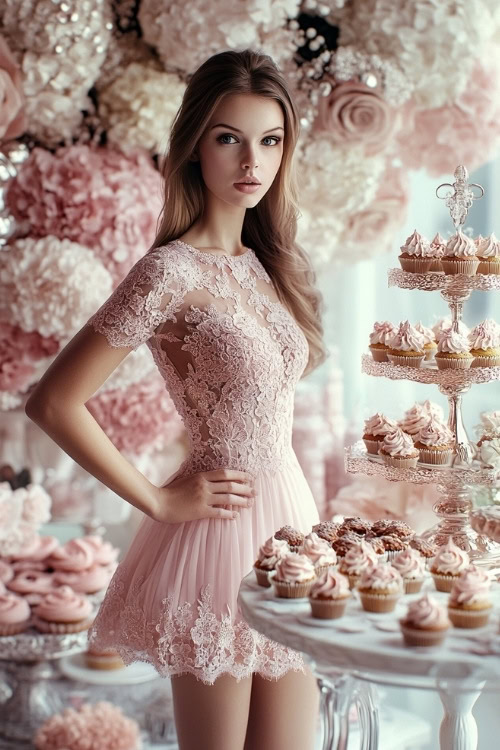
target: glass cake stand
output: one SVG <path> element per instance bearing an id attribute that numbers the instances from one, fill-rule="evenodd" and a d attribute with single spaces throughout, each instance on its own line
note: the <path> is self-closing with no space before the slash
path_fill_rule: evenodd
<path id="1" fill-rule="evenodd" d="M 19 741 L 29 743 L 27 747 L 32 747 L 31 741 L 35 732 L 44 721 L 62 708 L 60 701 L 56 694 L 50 687 L 50 681 L 58 674 L 54 662 L 63 657 L 86 649 L 87 639 L 87 630 L 78 633 L 61 635 L 43 634 L 31 629 L 18 635 L 0 637 L 0 667 L 3 671 L 4 695 L 5 700 L 0 704 L 0 738 L 7 740 L 18 741 L 11 747 L 20 747 Z"/>

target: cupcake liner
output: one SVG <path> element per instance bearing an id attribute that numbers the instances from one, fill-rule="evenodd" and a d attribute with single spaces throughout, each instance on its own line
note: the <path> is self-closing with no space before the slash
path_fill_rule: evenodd
<path id="1" fill-rule="evenodd" d="M 389 353 L 387 355 L 389 362 L 396 365 L 403 366 L 419 368 L 421 364 L 425 357 L 425 353 L 420 354 L 417 356 L 408 356 L 400 354 L 397 355 Z"/>
<path id="2" fill-rule="evenodd" d="M 369 347 L 373 360 L 377 362 L 387 362 L 387 348 L 382 349 L 376 348 L 370 345 Z"/>
<path id="3" fill-rule="evenodd" d="M 470 367 L 494 367 L 500 365 L 500 355 L 495 356 L 481 356 L 475 357 Z"/>
<path id="4" fill-rule="evenodd" d="M 257 582 L 260 586 L 269 588 L 271 585 L 270 581 L 268 580 L 268 576 L 270 571 L 260 568 L 254 567 L 254 571 L 256 576 Z"/>
<path id="5" fill-rule="evenodd" d="M 403 578 L 404 592 L 406 594 L 411 594 L 418 593 L 421 589 L 423 584 L 424 578 L 417 579 Z"/>
<path id="6" fill-rule="evenodd" d="M 382 441 L 374 440 L 367 439 L 363 438 L 363 441 L 367 449 L 367 452 L 372 455 L 378 455 L 378 450 Z"/>
<path id="7" fill-rule="evenodd" d="M 312 585 L 316 579 L 316 576 L 307 581 L 297 582 L 280 581 L 273 577 L 272 582 L 275 588 L 276 595 L 280 598 L 302 598 L 307 597 Z"/>
<path id="8" fill-rule="evenodd" d="M 309 597 L 309 601 L 311 606 L 312 616 L 319 619 L 339 619 L 344 613 L 350 596 L 334 599 L 316 599 Z"/>
<path id="9" fill-rule="evenodd" d="M 458 577 L 458 573 L 456 576 L 452 575 L 448 575 L 436 573 L 431 570 L 431 574 L 433 578 L 436 590 L 443 592 L 450 593 L 454 582 Z"/>
<path id="10" fill-rule="evenodd" d="M 463 274 L 467 276 L 471 276 L 475 275 L 479 264 L 477 257 L 473 257 L 465 259 L 459 258 L 447 258 L 445 257 L 441 259 L 441 263 L 443 270 L 446 275 L 450 275 Z"/>
<path id="11" fill-rule="evenodd" d="M 401 595 L 400 592 L 392 594 L 382 594 L 360 591 L 359 593 L 362 605 L 365 611 L 380 613 L 390 612 L 394 610 L 396 604 Z"/>
<path id="12" fill-rule="evenodd" d="M 443 268 L 440 259 L 436 259 L 432 260 L 431 265 L 429 269 L 430 272 L 434 272 L 443 273 Z"/>
<path id="13" fill-rule="evenodd" d="M 444 450 L 440 450 L 430 447 L 419 448 L 419 462 L 421 463 L 437 465 L 450 465 L 453 454 L 453 449 L 451 448 Z"/>
<path id="14" fill-rule="evenodd" d="M 479 265 L 476 272 L 478 274 L 482 274 L 486 275 L 491 274 L 500 274 L 500 258 L 497 257 L 489 259 L 479 259 Z"/>
<path id="15" fill-rule="evenodd" d="M 358 583 L 361 578 L 361 575 L 359 575 L 347 574 L 347 575 L 349 582 L 350 590 L 355 589 Z"/>
<path id="16" fill-rule="evenodd" d="M 403 469 L 416 467 L 419 456 L 413 456 L 399 457 L 391 456 L 384 453 L 379 454 L 382 456 L 385 463 L 390 466 L 397 468 L 403 468 Z"/>
<path id="17" fill-rule="evenodd" d="M 41 632 L 55 634 L 64 634 L 80 632 L 89 628 L 92 624 L 94 618 L 87 618 L 83 620 L 70 623 L 61 623 L 46 621 L 34 615 L 33 621 L 33 625 Z"/>
<path id="18" fill-rule="evenodd" d="M 13 623 L 4 623 L 0 625 L 0 637 L 5 636 L 17 635 L 18 634 L 25 631 L 30 625 L 30 620 L 25 620 L 25 621 Z"/>
<path id="19" fill-rule="evenodd" d="M 465 609 L 448 606 L 448 615 L 454 627 L 471 629 L 485 626 L 488 622 L 490 614 L 492 610 L 492 605 L 491 605 L 483 609 L 474 610 L 470 609 Z"/>
<path id="20" fill-rule="evenodd" d="M 412 273 L 425 273 L 430 270 L 431 266 L 435 260 L 431 258 L 411 257 L 409 258 L 399 256 L 399 260 L 402 270 Z"/>
<path id="21" fill-rule="evenodd" d="M 472 356 L 468 357 L 443 357 L 436 353 L 435 358 L 438 369 L 460 369 L 462 370 L 470 368 L 474 358 Z"/>
<path id="22" fill-rule="evenodd" d="M 443 642 L 449 628 L 438 630 L 426 630 L 412 627 L 407 625 L 400 621 L 400 627 L 405 642 L 407 646 L 427 647 L 440 645 Z"/>
<path id="23" fill-rule="evenodd" d="M 315 566 L 315 569 L 316 577 L 318 577 L 323 573 L 330 569 L 335 567 L 337 563 L 335 562 L 336 563 L 331 563 Z"/>

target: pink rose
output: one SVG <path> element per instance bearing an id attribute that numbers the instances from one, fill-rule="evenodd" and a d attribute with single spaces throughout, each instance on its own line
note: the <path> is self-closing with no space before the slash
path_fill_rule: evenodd
<path id="1" fill-rule="evenodd" d="M 359 143 L 366 144 L 368 153 L 373 154 L 384 150 L 394 132 L 397 120 L 395 111 L 372 89 L 361 83 L 350 81 L 335 86 L 329 96 L 320 98 L 315 127 L 319 131 L 324 130 L 328 131 L 336 143 L 349 145 Z"/>
<path id="2" fill-rule="evenodd" d="M 4 38 L 0 36 L 0 141 L 11 139 L 20 136 L 26 128 L 27 119 L 24 110 L 24 96 L 22 86 L 22 74 Z"/>

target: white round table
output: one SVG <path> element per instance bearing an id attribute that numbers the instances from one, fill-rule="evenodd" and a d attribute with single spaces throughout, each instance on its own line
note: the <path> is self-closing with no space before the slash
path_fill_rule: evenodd
<path id="1" fill-rule="evenodd" d="M 493 612 L 486 627 L 475 629 L 450 629 L 443 646 L 429 648 L 405 647 L 397 621 L 405 614 L 408 603 L 428 591 L 441 603 L 446 604 L 448 595 L 435 590 L 430 576 L 426 581 L 420 594 L 402 596 L 393 613 L 376 614 L 363 611 L 356 593 L 350 600 L 345 615 L 337 620 L 320 620 L 312 617 L 308 599 L 294 600 L 276 598 L 273 588 L 258 587 L 253 571 L 241 581 L 238 600 L 245 619 L 252 627 L 274 640 L 303 653 L 318 677 L 320 687 L 327 695 L 323 702 L 323 710 L 336 716 L 325 716 L 325 735 L 324 750 L 346 747 L 345 727 L 332 731 L 332 722 L 342 723 L 342 717 L 346 712 L 346 695 L 359 688 L 361 683 L 432 689 L 438 692 L 444 708 L 444 715 L 440 730 L 440 750 L 477 750 L 477 726 L 471 711 L 482 690 L 500 690 L 500 638 L 498 623 L 500 608 L 500 583 L 492 583 Z M 365 731 L 363 748 L 374 750 L 378 747 L 377 709 L 373 693 L 369 689 L 360 700 L 360 719 Z"/>

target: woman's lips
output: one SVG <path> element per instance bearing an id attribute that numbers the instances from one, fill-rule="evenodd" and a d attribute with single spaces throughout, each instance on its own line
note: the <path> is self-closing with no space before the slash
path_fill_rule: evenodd
<path id="1" fill-rule="evenodd" d="M 257 191 L 261 187 L 261 183 L 234 183 L 234 187 L 241 192 L 246 193 L 253 193 Z"/>

